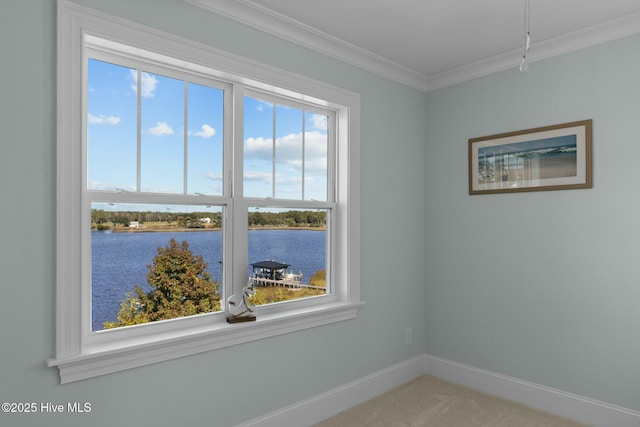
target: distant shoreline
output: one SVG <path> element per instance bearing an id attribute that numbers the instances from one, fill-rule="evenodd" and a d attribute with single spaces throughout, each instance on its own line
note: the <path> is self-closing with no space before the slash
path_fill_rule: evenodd
<path id="1" fill-rule="evenodd" d="M 109 231 L 113 233 L 146 233 L 169 232 L 199 232 L 222 231 L 222 228 L 217 227 L 195 228 L 173 227 L 155 227 L 147 228 L 143 226 L 141 227 L 120 227 L 104 229 L 105 230 L 92 229 L 92 231 Z M 297 230 L 306 231 L 326 231 L 326 227 L 317 227 L 305 226 L 301 227 L 281 226 L 263 226 L 259 227 L 249 227 L 248 231 L 273 230 L 284 230 L 293 231 Z"/>

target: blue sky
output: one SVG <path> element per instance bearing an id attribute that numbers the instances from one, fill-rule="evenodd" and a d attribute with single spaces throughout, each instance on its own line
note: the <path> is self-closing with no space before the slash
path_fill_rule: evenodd
<path id="1" fill-rule="evenodd" d="M 88 66 L 88 94 L 87 113 L 88 169 L 87 184 L 90 189 L 137 191 L 137 140 L 138 78 L 140 78 L 140 155 L 140 191 L 184 194 L 185 137 L 187 142 L 186 158 L 187 170 L 186 194 L 222 195 L 224 116 L 222 90 L 189 82 L 187 86 L 188 100 L 188 111 L 185 124 L 185 82 L 181 80 L 137 70 L 91 59 Z M 247 197 L 272 197 L 299 200 L 303 198 L 302 185 L 304 179 L 304 199 L 326 200 L 327 152 L 327 117 L 247 97 L 245 101 L 244 125 L 244 190 Z M 274 120 L 274 107 L 276 112 L 275 129 L 275 148 L 273 142 Z M 272 190 L 275 177 L 275 196 Z"/>

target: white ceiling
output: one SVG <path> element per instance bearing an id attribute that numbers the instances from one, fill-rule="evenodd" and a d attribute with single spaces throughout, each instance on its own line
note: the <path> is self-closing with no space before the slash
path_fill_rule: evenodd
<path id="1" fill-rule="evenodd" d="M 517 68 L 522 55 L 524 20 L 524 0 L 203 0 L 184 0 L 348 61 L 411 86 L 426 90 L 443 86 L 510 67 Z M 640 0 L 530 0 L 530 27 L 532 42 L 528 57 L 533 61 L 583 47 L 640 32 Z"/>

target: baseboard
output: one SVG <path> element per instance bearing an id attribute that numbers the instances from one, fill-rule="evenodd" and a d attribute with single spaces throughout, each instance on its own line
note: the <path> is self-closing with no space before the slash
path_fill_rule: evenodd
<path id="1" fill-rule="evenodd" d="M 640 427 L 640 412 L 620 407 L 570 393 L 430 355 L 425 354 L 382 370 L 324 393 L 238 425 L 237 427 L 303 427 L 310 426 L 375 397 L 425 374 L 439 378 L 548 412 L 596 427 Z"/>
<path id="2" fill-rule="evenodd" d="M 507 399 L 554 414 L 596 427 L 640 427 L 640 412 L 631 410 L 570 393 L 532 383 L 515 378 L 429 355 L 425 355 L 425 366 L 424 373 L 430 375 L 493 395 Z"/>
<path id="3" fill-rule="evenodd" d="M 423 375 L 425 363 L 425 355 L 417 357 L 395 365 L 329 391 L 242 424 L 236 427 L 300 427 L 311 426 L 343 411 L 364 402 Z"/>

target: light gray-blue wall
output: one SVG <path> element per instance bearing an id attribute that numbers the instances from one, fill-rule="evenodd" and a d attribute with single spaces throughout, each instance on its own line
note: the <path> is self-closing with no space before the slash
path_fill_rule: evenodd
<path id="1" fill-rule="evenodd" d="M 44 365 L 54 355 L 55 269 L 56 2 L 52 0 L 1 0 L 0 7 L 0 237 L 0 402 L 92 402 L 92 411 L 86 415 L 0 414 L 0 426 L 53 426 L 202 425 L 231 426 L 329 390 L 425 352 L 424 277 L 424 177 L 426 100 L 424 94 L 188 5 L 179 0 L 85 0 L 77 2 L 102 11 L 360 93 L 362 102 L 361 193 L 362 296 L 366 303 L 354 320 L 59 386 L 58 370 Z M 413 327 L 413 345 L 404 346 L 404 328 Z"/>
<path id="2" fill-rule="evenodd" d="M 531 64 L 529 73 L 520 73 L 516 68 L 427 94 L 426 221 L 426 303 L 427 353 L 636 410 L 640 409 L 640 168 L 637 161 L 640 157 L 640 37 L 635 36 Z M 593 119 L 593 189 L 472 196 L 468 196 L 467 149 L 470 138 L 585 119 Z"/>
<path id="3" fill-rule="evenodd" d="M 60 386 L 56 369 L 46 367 L 45 361 L 54 355 L 55 283 L 55 0 L 2 0 L 0 8 L 0 222 L 0 402 L 91 402 L 93 412 L 83 415 L 0 415 L 0 425 L 17 426 L 209 425 L 230 426 L 308 398 L 410 358 L 428 353 L 640 411 L 640 308 L 640 236 L 638 189 L 640 168 L 634 167 L 640 148 L 637 126 L 640 111 L 639 37 L 633 37 L 532 64 L 528 75 L 511 70 L 429 93 L 416 91 L 175 0 L 82 0 L 77 3 L 360 93 L 362 102 L 361 229 L 363 306 L 358 319 Z M 468 138 L 586 118 L 594 119 L 594 189 L 471 197 L 467 195 L 467 142 Z M 413 327 L 414 344 L 404 347 L 404 328 Z"/>

